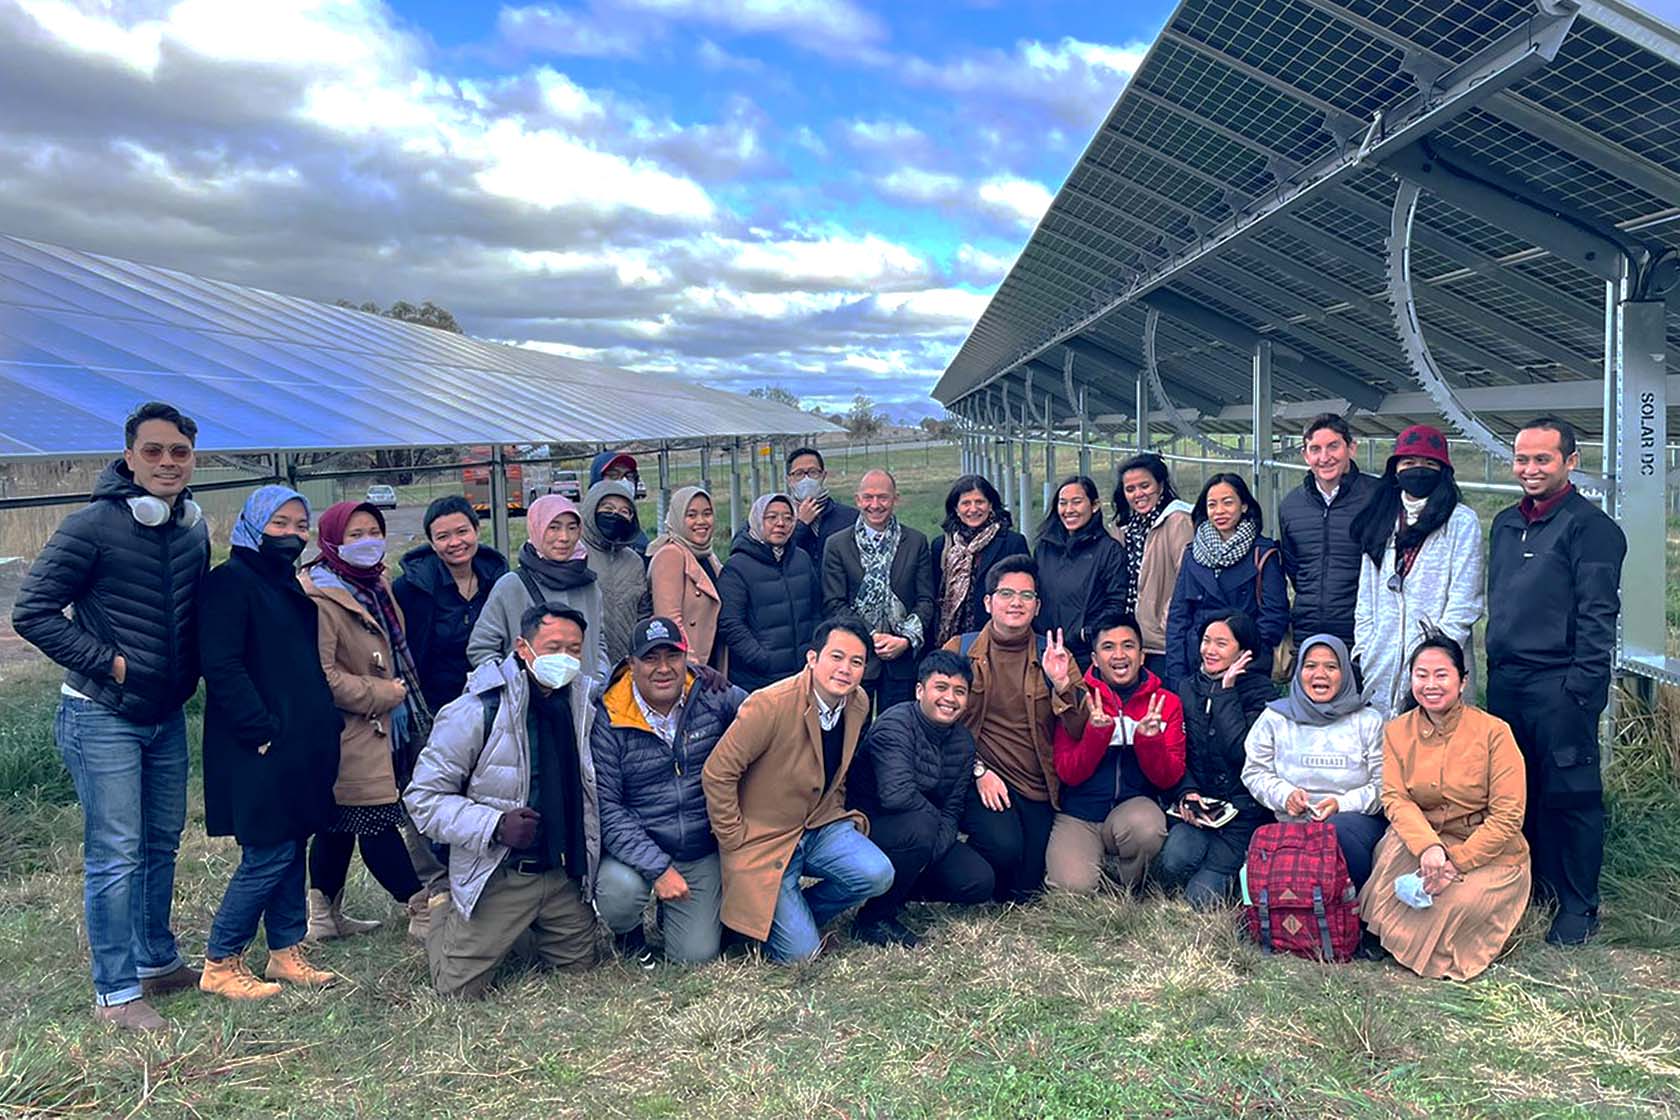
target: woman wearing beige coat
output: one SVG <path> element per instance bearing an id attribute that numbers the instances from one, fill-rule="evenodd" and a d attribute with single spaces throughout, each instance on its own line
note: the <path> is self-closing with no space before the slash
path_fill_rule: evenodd
<path id="1" fill-rule="evenodd" d="M 1401 964 L 1424 977 L 1467 980 L 1481 973 L 1497 958 L 1524 913 L 1531 891 L 1529 849 L 1522 831 L 1527 790 L 1524 761 L 1507 723 L 1463 702 L 1466 677 L 1463 651 L 1452 638 L 1430 637 L 1417 648 L 1410 660 L 1410 689 L 1419 707 L 1389 722 L 1385 730 L 1382 803 L 1391 827 L 1376 849 L 1373 871 L 1360 896 L 1359 907 L 1371 935 Z M 1430 905 L 1416 909 L 1396 894 L 1396 879 L 1416 873 Z"/>
<path id="2" fill-rule="evenodd" d="M 709 493 L 699 486 L 682 487 L 673 492 L 663 532 L 649 543 L 649 586 L 652 614 L 673 619 L 683 629 L 691 661 L 727 671 L 727 645 L 716 640 L 717 622 L 722 602 L 716 584 L 719 569 L 710 547 L 715 527 L 715 514 Z"/>
<path id="3" fill-rule="evenodd" d="M 1124 550 L 1128 573 L 1126 610 L 1136 616 L 1140 627 L 1147 668 L 1165 680 L 1166 622 L 1183 557 L 1194 533 L 1191 505 L 1177 498 L 1166 463 L 1157 455 L 1145 451 L 1121 464 L 1117 471 L 1117 484 L 1113 494 L 1114 518 L 1108 529 Z"/>
<path id="4" fill-rule="evenodd" d="M 309 940 L 318 940 L 370 931 L 381 923 L 350 918 L 341 913 L 342 896 L 353 849 L 359 845 L 364 862 L 381 885 L 416 918 L 425 914 L 426 897 L 401 834 L 404 817 L 398 793 L 410 764 L 429 731 L 431 718 L 418 687 L 418 676 L 403 633 L 403 620 L 384 570 L 384 520 L 375 506 L 344 501 L 326 510 L 318 523 L 319 559 L 299 573 L 300 586 L 316 605 L 319 614 L 318 645 L 321 666 L 343 721 L 338 775 L 333 792 L 336 809 L 332 824 L 312 839 L 309 855 Z"/>

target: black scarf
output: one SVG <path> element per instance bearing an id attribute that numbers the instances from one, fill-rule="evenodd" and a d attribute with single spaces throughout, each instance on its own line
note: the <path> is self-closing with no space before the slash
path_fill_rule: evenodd
<path id="1" fill-rule="evenodd" d="M 576 558 L 563 561 L 554 561 L 540 555 L 528 540 L 522 547 L 518 556 L 519 569 L 527 571 L 542 585 L 553 590 L 564 591 L 587 585 L 597 579 L 596 573 L 588 568 L 586 558 Z"/>
<path id="2" fill-rule="evenodd" d="M 582 880 L 587 873 L 587 852 L 583 824 L 583 800 L 577 743 L 571 708 L 570 686 L 545 695 L 533 680 L 530 684 L 527 730 L 530 740 L 532 771 L 531 804 L 542 816 L 538 839 L 531 853 L 549 868 L 563 867 L 572 878 Z"/>

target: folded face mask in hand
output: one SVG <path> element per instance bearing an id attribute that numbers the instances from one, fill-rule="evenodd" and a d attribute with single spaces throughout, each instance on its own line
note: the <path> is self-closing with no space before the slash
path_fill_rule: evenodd
<path id="1" fill-rule="evenodd" d="M 1396 897 L 1411 908 L 1422 909 L 1432 907 L 1433 899 L 1424 889 L 1421 873 L 1414 872 L 1398 877 L 1394 882 L 1394 890 Z"/>

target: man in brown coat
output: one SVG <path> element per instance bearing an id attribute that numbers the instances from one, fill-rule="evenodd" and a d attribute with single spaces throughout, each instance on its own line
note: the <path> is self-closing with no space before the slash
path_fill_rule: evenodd
<path id="1" fill-rule="evenodd" d="M 750 695 L 704 765 L 702 778 L 711 825 L 720 845 L 723 886 L 722 921 L 730 927 L 763 942 L 770 959 L 783 963 L 810 959 L 820 951 L 820 927 L 840 913 L 886 891 L 893 881 L 893 865 L 866 836 L 867 818 L 845 807 L 845 780 L 870 703 L 860 687 L 872 637 L 859 621 L 838 618 L 821 624 L 814 633 L 806 670 Z M 801 876 L 820 880 L 802 891 Z"/>

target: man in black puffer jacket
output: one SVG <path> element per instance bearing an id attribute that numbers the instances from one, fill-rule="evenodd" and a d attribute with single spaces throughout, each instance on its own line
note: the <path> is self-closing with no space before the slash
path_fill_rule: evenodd
<path id="1" fill-rule="evenodd" d="M 590 737 L 597 778 L 603 853 L 597 878 L 596 907 L 626 955 L 650 965 L 641 920 L 650 892 L 658 899 L 667 960 L 696 964 L 717 957 L 721 943 L 722 879 L 716 838 L 711 829 L 701 777 L 702 768 L 748 694 L 738 687 L 711 689 L 689 665 L 681 630 L 673 620 L 656 616 L 640 623 L 632 635 L 631 655 L 615 670 L 600 700 Z"/>
<path id="2" fill-rule="evenodd" d="M 1355 459 L 1356 444 L 1345 418 L 1329 412 L 1311 419 L 1303 432 L 1302 453 L 1309 469 L 1300 486 L 1286 495 L 1278 505 L 1279 541 L 1286 576 L 1293 588 L 1292 629 L 1297 641 L 1322 633 L 1334 634 L 1352 649 L 1362 552 L 1350 533 L 1352 522 L 1378 487 L 1377 479 L 1359 472 Z"/>
<path id="3" fill-rule="evenodd" d="M 914 947 L 920 939 L 898 919 L 905 902 L 915 898 L 972 905 L 991 900 L 995 876 L 990 864 L 957 837 L 974 768 L 976 749 L 972 734 L 962 723 L 974 677 L 967 656 L 938 649 L 919 662 L 915 699 L 889 708 L 870 726 L 852 766 L 847 804 L 869 815 L 871 840 L 891 859 L 895 878 L 889 890 L 865 903 L 855 920 L 854 937 L 873 944 Z"/>
<path id="4" fill-rule="evenodd" d="M 12 623 L 17 633 L 67 670 L 55 731 L 84 812 L 85 905 L 98 1019 L 137 1029 L 159 1029 L 164 1022 L 141 997 L 197 986 L 198 974 L 181 958 L 170 924 L 176 853 L 185 818 L 188 757 L 183 707 L 199 680 L 196 597 L 209 565 L 209 534 L 189 491 L 197 425 L 170 405 L 149 401 L 127 418 L 125 455 L 100 474 L 89 505 L 66 516 L 32 566 L 15 600 Z"/>

